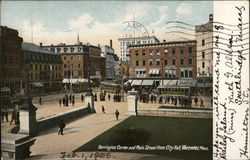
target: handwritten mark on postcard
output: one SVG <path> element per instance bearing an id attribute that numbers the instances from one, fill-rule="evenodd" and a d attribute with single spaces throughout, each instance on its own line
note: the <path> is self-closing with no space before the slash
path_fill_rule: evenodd
<path id="1" fill-rule="evenodd" d="M 213 56 L 214 62 L 213 87 L 213 99 L 214 119 L 213 123 L 214 127 L 213 142 L 213 155 L 214 159 L 232 159 L 245 160 L 250 158 L 249 131 L 249 99 L 250 95 L 249 84 L 249 1 L 243 1 L 234 2 L 230 1 L 226 2 L 220 1 L 214 1 L 213 44 Z"/>

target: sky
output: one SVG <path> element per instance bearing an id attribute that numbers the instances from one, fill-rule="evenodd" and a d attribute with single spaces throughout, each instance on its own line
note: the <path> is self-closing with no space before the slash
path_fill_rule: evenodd
<path id="1" fill-rule="evenodd" d="M 170 34 L 166 32 L 174 30 L 181 30 L 176 28 L 167 28 L 171 25 L 176 27 L 176 23 L 165 24 L 166 22 L 173 21 L 180 21 L 194 25 L 207 23 L 208 19 L 208 15 L 213 13 L 212 6 L 212 1 L 6 1 L 0 1 L 1 9 L 1 25 L 16 29 L 19 31 L 19 35 L 24 39 L 24 42 L 31 42 L 31 31 L 33 28 L 33 43 L 38 44 L 41 42 L 45 45 L 58 44 L 60 43 L 73 44 L 77 43 L 77 36 L 79 33 L 80 41 L 84 43 L 89 43 L 95 45 L 109 45 L 109 40 L 113 39 L 113 47 L 118 54 L 118 47 L 119 49 L 118 38 L 119 38 L 133 31 L 130 29 L 126 29 L 127 23 L 123 22 L 134 20 L 142 24 L 147 30 L 150 36 L 154 35 L 161 41 L 164 39 L 173 40 L 173 37 L 184 37 L 187 35 Z M 192 39 L 192 35 L 187 38 Z"/>

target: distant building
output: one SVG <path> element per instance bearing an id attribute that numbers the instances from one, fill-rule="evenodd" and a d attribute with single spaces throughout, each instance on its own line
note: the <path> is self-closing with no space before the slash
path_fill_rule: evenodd
<path id="1" fill-rule="evenodd" d="M 67 45 L 62 43 L 57 45 L 43 46 L 41 43 L 40 46 L 44 49 L 46 49 L 55 53 L 61 54 L 61 58 L 63 63 L 63 72 L 62 77 L 63 75 L 64 80 L 70 79 L 71 78 L 80 80 L 85 79 L 85 80 L 90 76 L 91 79 L 101 80 L 105 79 L 106 73 L 105 74 L 106 61 L 104 57 L 101 57 L 101 49 L 99 46 L 95 46 L 87 44 L 82 44 L 78 39 L 78 43 L 73 45 Z"/>
<path id="2" fill-rule="evenodd" d="M 20 91 L 22 80 L 22 73 L 23 63 L 22 65 L 23 60 L 22 45 L 23 39 L 18 35 L 18 31 L 14 29 L 9 28 L 5 26 L 0 26 L 0 70 L 0 76 L 1 88 L 4 87 L 8 87 L 14 94 L 14 91 Z"/>
<path id="3" fill-rule="evenodd" d="M 205 24 L 195 26 L 195 36 L 197 43 L 197 76 L 200 77 L 211 77 L 213 73 L 213 56 L 212 52 L 213 42 L 212 44 L 213 36 L 213 23 L 212 25 L 213 20 L 213 16 L 211 13 L 209 16 L 209 22 Z"/>
<path id="4" fill-rule="evenodd" d="M 122 78 L 129 78 L 130 76 L 130 71 L 129 73 L 130 69 L 130 63 L 127 61 L 120 61 L 120 75 L 124 77 Z"/>
<path id="5" fill-rule="evenodd" d="M 28 72 L 29 78 L 29 80 L 31 83 L 32 88 L 40 88 L 38 87 L 50 88 L 54 91 L 58 91 L 61 90 L 62 84 L 61 86 L 62 80 L 62 61 L 60 56 L 58 53 L 54 53 L 43 49 L 39 46 L 35 44 L 31 43 L 25 43 L 25 41 L 22 45 L 22 49 L 24 54 L 24 62 L 29 65 L 29 67 L 27 71 L 24 67 L 24 72 Z"/>
<path id="6" fill-rule="evenodd" d="M 120 60 L 125 61 L 130 61 L 130 55 L 128 47 L 130 45 L 147 44 L 155 43 L 160 42 L 155 36 L 152 36 L 148 37 L 135 37 L 131 38 L 133 37 L 127 38 L 120 38 L 118 39 L 119 45 Z"/>
<path id="7" fill-rule="evenodd" d="M 193 41 L 180 41 L 166 42 L 147 44 L 141 44 L 133 45 L 129 46 L 131 55 L 130 78 L 157 78 L 155 77 L 162 78 L 170 79 L 183 78 L 196 78 L 196 41 L 192 40 Z"/>
<path id="8" fill-rule="evenodd" d="M 112 47 L 112 40 L 110 40 L 110 46 L 106 45 L 101 46 L 101 57 L 107 58 L 106 59 L 106 79 L 112 80 L 110 79 L 115 79 L 119 78 L 119 59 L 117 55 L 116 56 L 115 51 Z"/>

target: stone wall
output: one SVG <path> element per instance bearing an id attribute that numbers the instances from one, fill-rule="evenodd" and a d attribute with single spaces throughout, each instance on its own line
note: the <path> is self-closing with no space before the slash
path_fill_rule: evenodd
<path id="1" fill-rule="evenodd" d="M 213 116 L 213 111 L 211 110 L 205 110 L 199 109 L 201 110 L 191 109 L 151 109 L 139 108 L 138 111 L 138 115 L 154 116 L 158 116 L 175 117 L 179 117 L 196 118 L 212 118 Z"/>
<path id="2" fill-rule="evenodd" d="M 89 109 L 87 108 L 79 108 L 65 113 L 59 114 L 46 118 L 38 120 L 37 121 L 37 129 L 38 133 L 45 130 L 58 126 L 58 122 L 60 119 L 64 119 L 66 123 L 66 124 L 72 121 L 85 116 L 89 113 Z"/>

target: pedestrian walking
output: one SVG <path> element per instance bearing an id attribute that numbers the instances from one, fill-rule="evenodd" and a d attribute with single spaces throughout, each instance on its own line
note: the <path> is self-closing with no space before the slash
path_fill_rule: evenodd
<path id="1" fill-rule="evenodd" d="M 61 108 L 61 103 L 62 103 L 60 98 L 59 100 L 59 104 Z"/>
<path id="2" fill-rule="evenodd" d="M 16 119 L 15 124 L 17 124 L 18 125 L 20 121 L 19 122 L 20 114 L 19 109 L 16 113 Z"/>
<path id="3" fill-rule="evenodd" d="M 84 98 L 83 93 L 81 96 L 81 100 L 83 103 Z"/>
<path id="4" fill-rule="evenodd" d="M 102 106 L 102 112 L 105 113 L 105 109 L 103 105 Z"/>
<path id="5" fill-rule="evenodd" d="M 8 109 L 5 109 L 5 114 L 6 122 L 8 122 Z"/>
<path id="6" fill-rule="evenodd" d="M 39 105 L 42 105 L 42 98 L 40 96 L 39 101 Z"/>
<path id="7" fill-rule="evenodd" d="M 112 95 L 108 94 L 108 100 L 110 101 L 111 96 Z"/>
<path id="8" fill-rule="evenodd" d="M 70 93 L 69 100 L 71 104 L 72 99 L 72 95 Z"/>
<path id="9" fill-rule="evenodd" d="M 204 103 L 202 98 L 200 98 L 200 107 L 203 107 L 204 109 Z"/>
<path id="10" fill-rule="evenodd" d="M 197 106 L 198 102 L 198 98 L 196 96 L 194 99 L 195 106 Z"/>
<path id="11" fill-rule="evenodd" d="M 1 109 L 1 122 L 5 121 L 4 120 L 5 113 L 4 109 Z"/>
<path id="12" fill-rule="evenodd" d="M 118 110 L 117 109 L 115 113 L 116 119 L 117 121 L 119 117 L 119 113 L 120 114 Z"/>
<path id="13" fill-rule="evenodd" d="M 62 118 L 60 121 L 59 119 L 58 126 L 59 126 L 59 130 L 58 135 L 60 134 L 63 135 L 63 129 L 65 128 L 66 124 L 64 120 Z"/>
<path id="14" fill-rule="evenodd" d="M 63 104 L 65 107 L 65 98 L 63 98 Z"/>
<path id="15" fill-rule="evenodd" d="M 16 119 L 16 110 L 14 108 L 11 113 L 11 117 L 10 126 L 14 120 L 15 123 Z"/>
<path id="16" fill-rule="evenodd" d="M 75 101 L 76 100 L 72 99 L 72 105 L 74 108 Z"/>

